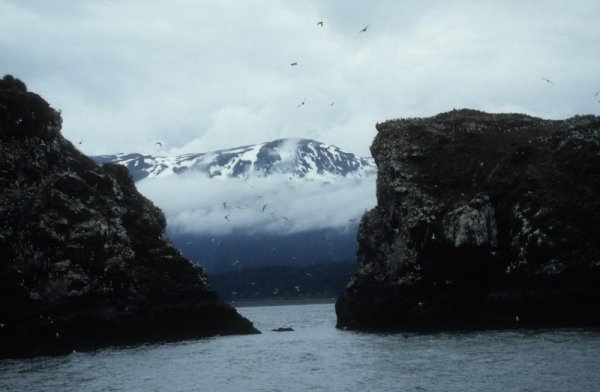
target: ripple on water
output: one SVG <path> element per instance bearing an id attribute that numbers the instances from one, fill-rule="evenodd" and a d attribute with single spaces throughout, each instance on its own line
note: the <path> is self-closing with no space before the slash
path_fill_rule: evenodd
<path id="1" fill-rule="evenodd" d="M 423 334 L 370 334 L 336 330 L 333 304 L 239 308 L 240 313 L 254 321 L 263 335 L 231 336 L 173 343 L 107 349 L 58 357 L 0 361 L 0 390 L 17 391 L 242 391 L 381 391 L 385 390 L 444 391 L 484 390 L 488 391 L 533 390 L 557 391 L 572 390 L 600 390 L 600 332 L 596 330 L 526 330 Z M 295 332 L 276 333 L 270 329 L 291 325 Z"/>

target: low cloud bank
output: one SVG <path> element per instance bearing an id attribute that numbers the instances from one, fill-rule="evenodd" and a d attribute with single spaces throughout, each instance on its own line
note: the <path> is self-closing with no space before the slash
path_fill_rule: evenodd
<path id="1" fill-rule="evenodd" d="M 281 175 L 274 175 L 262 178 L 237 179 L 233 178 L 222 179 L 209 177 L 198 173 L 188 173 L 183 175 L 145 179 L 137 183 L 138 189 L 165 212 L 170 230 L 181 233 L 192 234 L 220 235 L 243 231 L 248 234 L 267 233 L 283 235 L 324 228 L 343 228 L 356 224 L 366 209 L 372 208 L 376 204 L 375 189 L 376 176 L 353 178 L 341 178 L 333 182 L 325 182 Z"/>

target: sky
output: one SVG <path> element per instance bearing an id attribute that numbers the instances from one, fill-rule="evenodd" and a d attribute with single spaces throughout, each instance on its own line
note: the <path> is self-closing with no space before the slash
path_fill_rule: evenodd
<path id="1" fill-rule="evenodd" d="M 63 114 L 63 134 L 88 155 L 135 152 L 165 155 L 210 151 L 290 137 L 311 138 L 361 156 L 369 156 L 376 123 L 395 118 L 429 116 L 457 108 L 469 108 L 493 112 L 519 112 L 556 120 L 579 114 L 600 114 L 600 51 L 600 3 L 596 0 L 432 0 L 410 1 L 386 0 L 243 0 L 88 0 L 0 0 L 0 72 L 18 77 Z"/>

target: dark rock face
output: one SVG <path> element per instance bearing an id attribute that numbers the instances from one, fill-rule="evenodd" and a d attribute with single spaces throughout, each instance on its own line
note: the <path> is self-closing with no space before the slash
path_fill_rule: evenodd
<path id="1" fill-rule="evenodd" d="M 279 327 L 272 330 L 274 332 L 293 332 L 294 330 L 293 328 L 289 327 Z"/>
<path id="2" fill-rule="evenodd" d="M 138 193 L 125 167 L 114 165 L 99 167 L 60 135 L 61 117 L 41 97 L 28 91 L 22 82 L 7 76 L 0 83 L 0 357 L 67 352 L 111 344 L 199 337 L 220 334 L 258 333 L 251 323 L 230 307 L 218 302 L 216 295 L 207 284 L 204 270 L 185 259 L 171 244 L 165 234 L 165 217 L 159 209 Z"/>
<path id="3" fill-rule="evenodd" d="M 377 193 L 378 205 L 363 216 L 358 235 L 359 246 L 357 271 L 336 303 L 338 327 L 372 330 L 475 328 L 526 326 L 567 326 L 600 325 L 600 165 L 600 117 L 580 116 L 562 121 L 550 121 L 517 114 L 491 114 L 461 109 L 429 118 L 390 121 L 377 125 L 378 134 L 371 148 L 378 167 Z"/>

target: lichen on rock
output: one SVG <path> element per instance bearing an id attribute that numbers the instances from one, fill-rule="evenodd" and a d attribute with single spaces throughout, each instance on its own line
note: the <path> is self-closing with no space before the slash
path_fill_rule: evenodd
<path id="1" fill-rule="evenodd" d="M 445 240 L 456 248 L 467 247 L 467 246 L 476 247 L 486 246 L 495 247 L 498 245 L 497 232 L 497 227 L 494 214 L 494 210 L 488 196 L 484 194 L 478 196 L 467 204 L 457 208 L 447 213 L 444 217 L 442 225 Z"/>
<path id="2" fill-rule="evenodd" d="M 600 325 L 600 231 L 597 227 L 600 209 L 600 117 L 578 116 L 565 120 L 544 120 L 520 114 L 491 114 L 470 110 L 456 110 L 428 118 L 393 120 L 377 125 L 378 135 L 370 148 L 378 167 L 377 206 L 363 216 L 359 229 L 356 273 L 336 303 L 339 327 L 362 329 L 428 329 L 514 326 L 518 315 L 519 326 L 572 325 Z"/>

